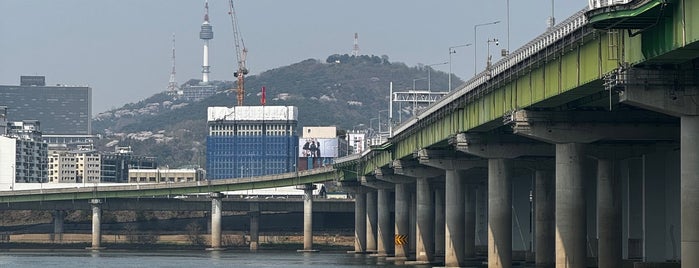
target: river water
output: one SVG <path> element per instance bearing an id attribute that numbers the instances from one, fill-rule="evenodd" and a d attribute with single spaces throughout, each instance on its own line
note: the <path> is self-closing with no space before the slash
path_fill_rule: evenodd
<path id="1" fill-rule="evenodd" d="M 204 268 L 227 267 L 272 267 L 276 268 L 297 267 L 331 267 L 335 268 L 352 267 L 396 267 L 393 262 L 387 262 L 381 258 L 337 252 L 299 253 L 291 251 L 261 251 L 255 252 L 241 251 L 128 251 L 108 250 L 97 252 L 75 250 L 65 251 L 28 251 L 10 251 L 0 252 L 0 267 L 44 268 L 48 267 L 55 268 L 117 267 L 121 268 L 142 267 L 147 268 L 170 267 L 191 267 Z"/>

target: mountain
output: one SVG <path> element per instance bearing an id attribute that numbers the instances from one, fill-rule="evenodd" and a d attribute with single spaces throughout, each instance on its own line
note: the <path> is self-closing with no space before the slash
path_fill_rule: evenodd
<path id="1" fill-rule="evenodd" d="M 385 120 L 389 97 L 389 83 L 393 82 L 394 91 L 412 90 L 414 85 L 423 90 L 427 88 L 428 67 L 423 66 L 409 67 L 403 63 L 389 61 L 388 56 L 354 56 L 334 54 L 324 61 L 309 59 L 291 65 L 269 70 L 259 74 L 246 77 L 245 85 L 246 93 L 244 105 L 260 105 L 261 86 L 266 86 L 267 106 L 290 105 L 299 107 L 299 126 L 336 126 L 340 129 L 366 128 L 371 125 L 370 119 L 378 117 L 381 110 Z M 160 164 L 174 167 L 189 164 L 205 165 L 206 109 L 210 106 L 234 106 L 236 102 L 235 86 L 235 82 L 214 80 L 213 84 L 217 89 L 217 94 L 204 100 L 192 102 L 171 96 L 164 92 L 152 96 L 144 100 L 99 114 L 93 119 L 93 129 L 104 137 L 96 143 L 101 151 L 112 151 L 114 146 L 131 146 L 136 154 L 157 156 Z M 430 82 L 432 91 L 447 91 L 449 73 L 429 69 Z M 454 86 L 464 82 L 457 77 L 452 76 Z M 199 80 L 191 80 L 184 84 L 197 84 Z M 402 118 L 409 117 L 408 111 L 404 109 Z M 393 116 L 398 117 L 398 111 Z"/>

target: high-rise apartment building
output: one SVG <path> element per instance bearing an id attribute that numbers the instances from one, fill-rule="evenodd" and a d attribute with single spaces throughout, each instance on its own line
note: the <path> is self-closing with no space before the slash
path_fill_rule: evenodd
<path id="1" fill-rule="evenodd" d="M 0 133 L 0 188 L 8 187 L 12 189 L 15 183 L 31 182 L 36 183 L 47 181 L 47 159 L 48 147 L 46 143 L 42 141 L 42 136 L 39 122 L 35 120 L 25 120 L 18 122 L 8 122 L 5 126 L 5 133 Z M 3 108 L 0 112 L 6 112 Z"/>
<path id="2" fill-rule="evenodd" d="M 296 160 L 298 156 L 298 136 L 297 132 L 298 108 L 293 106 L 239 106 L 235 107 L 208 107 L 208 114 L 207 158 L 206 169 L 208 179 L 220 179 L 248 177 L 289 172 L 296 170 Z"/>

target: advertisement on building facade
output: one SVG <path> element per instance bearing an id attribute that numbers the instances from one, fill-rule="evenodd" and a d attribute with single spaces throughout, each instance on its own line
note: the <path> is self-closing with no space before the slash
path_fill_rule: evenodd
<path id="1" fill-rule="evenodd" d="M 337 138 L 299 138 L 299 157 L 338 157 L 338 142 Z"/>

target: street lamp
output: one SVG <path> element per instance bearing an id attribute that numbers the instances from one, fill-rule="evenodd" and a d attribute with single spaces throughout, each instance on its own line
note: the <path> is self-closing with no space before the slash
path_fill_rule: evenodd
<path id="1" fill-rule="evenodd" d="M 499 45 L 499 42 L 497 38 L 487 39 L 487 53 L 488 51 L 487 57 L 487 61 L 486 70 L 489 71 L 492 63 L 491 62 L 491 57 L 489 47 L 490 49 L 490 43 L 495 43 L 496 46 Z"/>
<path id="2" fill-rule="evenodd" d="M 477 37 L 476 32 L 477 34 L 477 28 L 483 26 L 491 25 L 499 23 L 501 21 L 498 21 L 500 20 L 492 22 L 479 24 L 474 25 L 474 44 L 477 44 Z M 477 71 L 476 62 L 477 64 L 477 45 L 475 45 L 474 48 L 474 76 L 476 75 Z"/>
<path id="3" fill-rule="evenodd" d="M 551 0 L 551 16 L 548 21 L 549 27 L 549 29 L 553 28 L 554 24 L 555 26 L 554 8 L 554 0 Z"/>
<path id="4" fill-rule="evenodd" d="M 428 92 L 432 93 L 431 92 L 431 80 L 430 75 L 432 67 L 432 66 L 443 65 L 448 63 L 450 62 L 441 62 L 443 63 L 438 63 L 427 65 L 428 75 Z"/>
<path id="5" fill-rule="evenodd" d="M 413 86 L 412 88 L 414 92 L 415 89 L 415 83 L 416 81 L 425 80 L 428 78 L 425 77 L 421 78 L 413 79 Z"/>
<path id="6" fill-rule="evenodd" d="M 386 112 L 390 111 L 387 109 L 383 109 L 385 110 L 380 110 L 378 113 L 378 132 L 380 136 L 381 134 L 381 114 L 382 112 Z"/>
<path id="7" fill-rule="evenodd" d="M 375 120 L 379 120 L 379 118 L 371 118 L 370 121 L 370 127 L 369 127 L 372 131 L 374 130 L 373 125 L 373 121 Z"/>
<path id="8" fill-rule="evenodd" d="M 466 44 L 449 47 L 449 89 L 449 93 L 452 89 L 452 54 L 456 53 L 456 52 L 455 48 L 464 47 L 470 46 L 472 44 L 470 43 Z"/>

